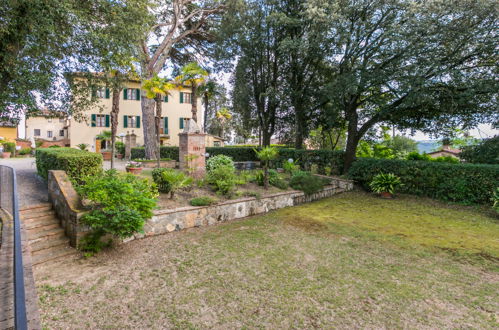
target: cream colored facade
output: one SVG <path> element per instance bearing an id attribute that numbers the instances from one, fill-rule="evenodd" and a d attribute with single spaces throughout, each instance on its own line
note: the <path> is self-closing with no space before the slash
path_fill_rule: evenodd
<path id="1" fill-rule="evenodd" d="M 208 134 L 206 136 L 206 147 L 223 147 L 225 140 L 220 137 L 214 135 Z"/>
<path id="2" fill-rule="evenodd" d="M 30 140 L 32 137 L 36 139 L 43 139 L 49 141 L 58 141 L 63 140 L 68 138 L 68 119 L 64 117 L 59 117 L 53 114 L 49 113 L 42 113 L 37 115 L 32 115 L 26 119 L 26 139 Z"/>
<path id="3" fill-rule="evenodd" d="M 111 131 L 110 116 L 112 105 L 111 93 L 103 89 L 97 93 L 105 110 L 100 113 L 98 109 L 85 111 L 85 121 L 70 120 L 70 124 L 69 135 L 71 147 L 75 147 L 80 144 L 87 144 L 90 151 L 96 151 L 96 145 L 96 136 L 105 131 Z M 190 88 L 182 88 L 170 91 L 170 95 L 162 104 L 162 110 L 163 118 L 161 123 L 162 131 L 161 139 L 163 145 L 178 146 L 179 140 L 178 134 L 182 131 L 185 119 L 191 118 L 191 103 L 188 103 L 191 93 Z M 119 135 L 125 135 L 133 132 L 136 136 L 137 145 L 141 147 L 144 143 L 141 103 L 140 98 L 145 97 L 139 82 L 130 81 L 125 89 L 120 92 L 120 108 L 118 118 L 117 141 L 120 141 Z M 203 118 L 203 109 L 200 98 L 198 98 L 198 118 Z"/>

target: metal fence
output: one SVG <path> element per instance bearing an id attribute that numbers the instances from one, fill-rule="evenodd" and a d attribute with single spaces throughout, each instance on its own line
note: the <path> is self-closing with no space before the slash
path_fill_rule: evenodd
<path id="1" fill-rule="evenodd" d="M 0 165 L 0 208 L 7 212 L 12 216 L 14 226 L 13 230 L 14 240 L 13 258 L 14 300 L 15 324 L 15 329 L 22 330 L 27 328 L 26 297 L 24 279 L 23 258 L 22 253 L 21 234 L 19 208 L 18 199 L 16 174 L 15 169 L 9 166 Z"/>

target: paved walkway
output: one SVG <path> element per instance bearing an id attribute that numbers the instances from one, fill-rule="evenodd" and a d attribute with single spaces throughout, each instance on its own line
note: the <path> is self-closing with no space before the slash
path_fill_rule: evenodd
<path id="1" fill-rule="evenodd" d="M 27 206 L 40 204 L 48 201 L 48 195 L 47 184 L 37 175 L 36 170 L 35 158 L 20 158 L 4 159 L 0 158 L 0 165 L 5 165 L 13 167 L 16 171 L 17 175 L 18 191 L 18 197 L 20 208 L 27 207 Z"/>

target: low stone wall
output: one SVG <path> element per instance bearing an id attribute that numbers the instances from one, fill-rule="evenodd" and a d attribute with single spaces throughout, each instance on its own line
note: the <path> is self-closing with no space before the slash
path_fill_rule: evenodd
<path id="1" fill-rule="evenodd" d="M 88 230 L 87 228 L 79 223 L 79 220 L 84 213 L 82 206 L 80 197 L 73 187 L 71 182 L 65 171 L 57 170 L 50 170 L 48 176 L 48 182 L 49 202 L 52 203 L 53 207 L 62 227 L 64 228 L 66 236 L 70 237 L 70 243 L 74 248 L 78 247 L 78 241 Z"/>
<path id="2" fill-rule="evenodd" d="M 173 160 L 169 161 L 160 161 L 160 167 L 163 168 L 176 168 L 177 166 L 177 161 Z M 141 163 L 143 168 L 156 168 L 157 166 L 157 161 L 148 161 L 146 162 L 139 162 Z"/>
<path id="3" fill-rule="evenodd" d="M 266 196 L 259 199 L 253 197 L 227 201 L 216 205 L 196 207 L 185 207 L 173 209 L 168 209 L 155 211 L 153 216 L 146 224 L 144 228 L 144 234 L 138 234 L 126 241 L 147 236 L 157 235 L 189 228 L 211 225 L 221 222 L 242 218 L 254 215 L 263 214 L 273 210 L 318 200 L 329 197 L 344 191 L 348 191 L 353 189 L 353 181 L 336 178 L 332 178 L 332 182 L 321 191 L 310 195 L 306 195 L 300 191 L 287 191 Z"/>

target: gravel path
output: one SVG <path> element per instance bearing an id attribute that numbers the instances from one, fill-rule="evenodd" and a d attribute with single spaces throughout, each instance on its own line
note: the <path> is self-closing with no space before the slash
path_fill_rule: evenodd
<path id="1" fill-rule="evenodd" d="M 21 208 L 32 205 L 43 203 L 48 201 L 48 195 L 47 184 L 37 175 L 36 171 L 35 158 L 23 158 L 1 159 L 0 157 L 0 165 L 5 165 L 13 167 L 16 171 L 17 175 L 18 191 L 18 199 Z"/>

